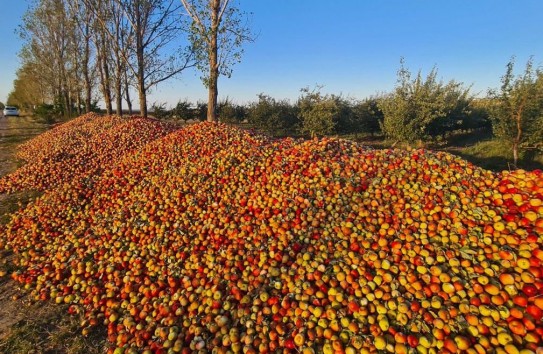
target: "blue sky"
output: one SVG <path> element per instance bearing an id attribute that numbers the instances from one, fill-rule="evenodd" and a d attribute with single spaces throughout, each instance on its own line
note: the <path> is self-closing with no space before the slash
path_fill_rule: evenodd
<path id="1" fill-rule="evenodd" d="M 435 64 L 441 78 L 446 81 L 453 79 L 473 86 L 471 92 L 485 94 L 488 88 L 499 86 L 499 81 L 511 56 L 515 55 L 519 72 L 532 54 L 536 65 L 543 65 L 543 27 L 541 20 L 543 1 L 538 0 L 271 0 L 241 0 L 241 7 L 252 14 L 251 25 L 257 36 L 256 42 L 247 45 L 242 62 L 235 67 L 231 79 L 221 78 L 219 82 L 219 96 L 223 98 L 227 96 L 239 103 L 254 101 L 259 93 L 265 93 L 277 98 L 297 99 L 301 87 L 324 85 L 323 91 L 358 98 L 362 98 L 393 89 L 400 58 L 404 56 L 407 67 L 414 73 L 420 69 L 426 74 Z M 0 39 L 0 100 L 5 103 L 19 64 L 17 53 L 22 44 L 15 32 L 28 3 L 24 1 L 0 0 L 3 11 Z M 165 102 L 173 106 L 179 99 L 204 100 L 208 97 L 197 71 L 187 71 L 182 77 L 162 84 L 151 93 L 149 102 Z"/>

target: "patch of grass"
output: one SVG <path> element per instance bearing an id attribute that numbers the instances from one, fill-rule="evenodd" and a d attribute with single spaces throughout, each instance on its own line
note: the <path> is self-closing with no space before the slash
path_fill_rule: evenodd
<path id="1" fill-rule="evenodd" d="M 512 150 L 504 143 L 495 139 L 480 142 L 468 147 L 449 152 L 456 154 L 478 166 L 495 171 L 511 170 L 515 168 L 513 164 L 513 157 Z M 539 169 L 543 168 L 543 156 L 528 156 L 526 153 L 523 159 L 519 160 L 518 167 L 528 170 Z"/>
<path id="2" fill-rule="evenodd" d="M 489 129 L 482 128 L 480 129 L 475 129 L 467 131 L 455 131 L 450 134 L 445 138 L 446 146 L 455 147 L 467 147 L 472 146 L 484 141 L 492 139 L 492 131 Z"/>
<path id="3" fill-rule="evenodd" d="M 464 152 L 471 155 L 475 155 L 483 158 L 500 157 L 513 160 L 512 150 L 508 147 L 502 142 L 494 139 L 489 140 L 481 141 L 470 146 L 465 149 Z"/>
<path id="4" fill-rule="evenodd" d="M 104 328 L 98 328 L 92 332 L 86 337 L 80 334 L 81 330 L 79 323 L 81 320 L 78 315 L 73 316 L 67 315 L 67 305 L 61 306 L 53 304 L 35 303 L 29 306 L 28 315 L 11 327 L 9 332 L 6 337 L 0 340 L 0 353 L 54 353 L 93 354 L 104 353 L 106 346 L 105 340 L 106 336 Z"/>
<path id="5" fill-rule="evenodd" d="M 477 143 L 473 145 L 457 151 L 452 152 L 456 154 L 480 167 L 495 171 L 509 170 L 515 168 L 512 164 L 513 158 L 512 152 L 502 143 L 496 140 L 488 140 Z"/>

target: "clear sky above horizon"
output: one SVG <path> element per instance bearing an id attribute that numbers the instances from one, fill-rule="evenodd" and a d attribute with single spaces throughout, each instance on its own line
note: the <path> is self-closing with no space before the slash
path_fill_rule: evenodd
<path id="1" fill-rule="evenodd" d="M 301 88 L 322 85 L 324 92 L 362 98 L 394 89 L 400 58 L 404 56 L 407 67 L 414 73 L 420 69 L 425 74 L 436 65 L 440 78 L 446 81 L 453 79 L 472 86 L 472 93 L 484 95 L 488 88 L 498 87 L 506 65 L 512 56 L 516 56 L 517 72 L 521 71 L 531 55 L 536 66 L 543 65 L 543 26 L 541 20 L 543 0 L 342 0 L 338 1 L 312 0 L 241 0 L 242 9 L 251 13 L 251 26 L 257 37 L 255 42 L 246 45 L 242 62 L 234 67 L 231 79 L 221 78 L 219 82 L 219 98 L 228 97 L 239 104 L 256 100 L 259 93 L 265 93 L 279 99 L 285 98 L 295 100 Z M 0 0 L 3 15 L 0 28 L 0 101 L 5 102 L 12 88 L 19 62 L 17 54 L 23 44 L 15 32 L 28 5 L 28 0 Z M 186 71 L 180 78 L 165 82 L 151 92 L 148 103 L 166 103 L 171 106 L 181 99 L 207 100 L 207 92 L 201 83 L 197 70 Z"/>

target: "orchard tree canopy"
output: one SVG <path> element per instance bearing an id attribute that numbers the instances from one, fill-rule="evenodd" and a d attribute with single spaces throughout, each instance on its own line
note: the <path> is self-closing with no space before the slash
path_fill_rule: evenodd
<path id="1" fill-rule="evenodd" d="M 411 142 L 428 140 L 437 133 L 454 129 L 455 121 L 461 119 L 469 114 L 468 106 L 472 98 L 469 92 L 469 88 L 464 88 L 463 84 L 452 80 L 447 83 L 438 80 L 436 67 L 435 66 L 424 79 L 420 70 L 414 79 L 406 67 L 402 57 L 397 80 L 397 85 L 393 92 L 380 100 L 379 107 L 383 114 L 382 131 L 388 137 L 396 141 Z"/>
<path id="2" fill-rule="evenodd" d="M 506 65 L 506 72 L 502 78 L 502 85 L 499 91 L 491 91 L 490 96 L 494 97 L 496 104 L 492 107 L 491 116 L 494 135 L 512 147 L 514 164 L 517 165 L 521 148 L 543 148 L 543 72 L 539 70 L 534 70 L 532 59 L 527 62 L 524 72 L 516 77 L 514 73 L 514 57 Z"/>

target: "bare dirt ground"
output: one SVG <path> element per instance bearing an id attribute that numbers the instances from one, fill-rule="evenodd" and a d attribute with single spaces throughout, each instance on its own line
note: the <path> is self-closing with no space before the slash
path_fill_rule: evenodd
<path id="1" fill-rule="evenodd" d="M 12 354 L 19 353 L 75 353 L 97 354 L 105 351 L 105 334 L 103 328 L 98 328 L 86 337 L 81 334 L 80 323 L 83 319 L 82 315 L 69 315 L 67 311 L 67 305 L 60 305 L 49 302 L 35 301 L 29 293 L 20 288 L 16 282 L 10 279 L 5 279 L 0 282 L 0 353 Z"/>
<path id="2" fill-rule="evenodd" d="M 11 327 L 25 317 L 25 313 L 27 313 L 25 302 L 28 302 L 28 296 L 23 294 L 14 281 L 6 277 L 7 279 L 0 280 L 0 340 L 6 337 L 10 331 Z"/>
<path id="3" fill-rule="evenodd" d="M 39 134 L 47 129 L 46 125 L 40 124 L 35 122 L 29 117 L 2 117 L 0 119 L 0 176 L 3 176 L 16 169 L 18 165 L 15 155 L 17 145 Z M 0 338 L 5 337 L 10 327 L 22 319 L 27 311 L 23 305 L 25 298 L 16 284 L 9 277 L 9 273 L 0 278 Z M 21 195 L 0 195 L 0 223 L 5 223 L 8 219 L 7 214 L 15 211 L 25 198 Z M 5 272 L 8 267 L 9 259 L 6 254 L 0 253 L 0 270 Z"/>

